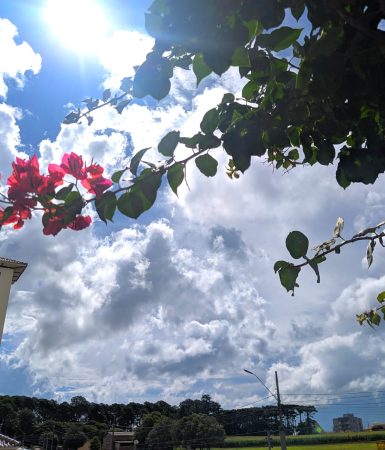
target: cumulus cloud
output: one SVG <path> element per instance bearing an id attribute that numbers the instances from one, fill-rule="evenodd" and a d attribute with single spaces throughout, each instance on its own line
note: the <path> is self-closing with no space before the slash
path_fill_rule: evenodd
<path id="1" fill-rule="evenodd" d="M 142 64 L 145 59 L 146 54 L 150 52 L 154 44 L 154 40 L 149 36 L 134 30 L 118 30 L 113 33 L 105 42 L 99 53 L 99 61 L 106 72 L 106 79 L 104 83 L 104 88 L 119 89 L 121 80 L 126 77 L 131 77 L 135 74 L 134 67 Z"/>
<path id="2" fill-rule="evenodd" d="M 34 74 L 38 73 L 41 67 L 41 58 L 39 54 L 35 53 L 29 44 L 24 41 L 20 45 L 15 42 L 18 32 L 16 26 L 7 19 L 0 19 L 0 97 L 6 97 L 8 89 L 6 81 L 12 79 L 21 87 L 24 85 L 25 74 L 30 71 Z"/>
<path id="3" fill-rule="evenodd" d="M 36 235 L 34 244 L 29 243 L 31 232 L 38 233 L 37 225 L 16 235 L 12 232 L 2 246 L 5 253 L 12 251 L 14 257 L 28 260 L 28 252 L 34 253 L 29 269 L 23 276 L 11 303 L 4 337 L 9 340 L 9 333 L 19 335 L 20 343 L 4 359 L 11 365 L 27 368 L 35 377 L 38 386 L 43 380 L 55 391 L 66 385 L 80 386 L 88 396 L 111 401 L 114 392 L 137 398 L 140 394 L 144 395 L 149 388 L 157 388 L 161 398 L 180 397 L 200 379 L 236 373 L 243 362 L 256 364 L 268 350 L 276 328 L 265 316 L 265 303 L 258 293 L 255 283 L 247 277 L 248 267 L 255 265 L 255 254 L 240 258 L 236 248 L 212 247 L 213 236 L 225 235 L 228 242 L 239 240 L 239 236 L 231 230 L 212 230 L 207 237 L 206 245 L 198 250 L 184 245 L 168 222 L 160 221 L 145 227 L 128 228 L 113 234 L 107 238 L 96 238 L 91 231 L 63 235 L 53 239 L 51 245 L 41 242 L 37 250 L 36 245 L 45 238 Z M 173 392 L 168 382 L 171 379 L 185 380 L 179 392 Z M 21 251 L 15 253 L 16 239 Z M 108 379 L 109 388 L 104 387 Z"/>

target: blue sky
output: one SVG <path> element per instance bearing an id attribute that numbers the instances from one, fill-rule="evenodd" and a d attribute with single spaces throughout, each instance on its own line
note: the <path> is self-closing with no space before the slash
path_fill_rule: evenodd
<path id="1" fill-rule="evenodd" d="M 116 402 L 165 400 L 175 405 L 187 397 L 197 398 L 207 391 L 227 409 L 255 403 L 267 394 L 256 380 L 242 372 L 243 367 L 253 370 L 272 390 L 275 370 L 279 372 L 284 400 L 320 404 L 319 423 L 330 430 L 332 417 L 353 411 L 367 423 L 384 420 L 384 396 L 385 391 L 383 329 L 360 328 L 355 322 L 355 314 L 368 308 L 384 285 L 384 256 L 379 252 L 369 272 L 364 263 L 365 248 L 352 248 L 325 264 L 321 271 L 322 283 L 317 285 L 311 272 L 301 275 L 300 288 L 293 299 L 283 291 L 272 269 L 275 260 L 285 258 L 284 239 L 291 229 L 303 230 L 316 245 L 328 238 L 339 215 L 345 218 L 347 235 L 381 220 L 385 198 L 382 178 L 375 186 L 354 186 L 345 192 L 335 184 L 333 168 L 299 169 L 288 174 L 274 173 L 263 161 L 256 159 L 251 170 L 235 183 L 227 179 L 223 169 L 214 179 L 204 179 L 191 163 L 188 169 L 189 190 L 183 185 L 178 199 L 164 186 L 155 207 L 136 223 L 120 216 L 108 227 L 96 221 L 92 228 L 80 233 L 65 231 L 55 238 L 43 236 L 38 216 L 21 231 L 2 230 L 0 240 L 2 256 L 28 261 L 29 267 L 12 291 L 0 356 L 0 393 L 42 396 L 64 400 L 80 394 L 93 401 Z M 59 162 L 63 152 L 76 151 L 90 160 L 92 156 L 111 173 L 126 165 L 131 153 L 156 144 L 167 131 L 180 128 L 186 135 L 195 133 L 205 111 L 216 104 L 227 90 L 239 94 L 244 82 L 231 70 L 221 77 L 211 76 L 196 89 L 194 76 L 188 71 L 176 70 L 170 96 L 158 104 L 145 101 L 129 106 L 121 116 L 108 109 L 99 111 L 92 126 L 60 125 L 70 103 L 77 105 L 85 97 L 99 97 L 105 87 L 117 88 L 120 78 L 133 74 L 133 67 L 141 62 L 153 43 L 143 32 L 144 12 L 150 1 L 110 1 L 103 4 L 111 25 L 106 44 L 81 55 L 59 40 L 43 17 L 46 0 L 36 1 L 2 1 L 0 9 L 0 49 L 0 80 L 5 80 L 0 107 L 1 172 L 5 181 L 13 158 L 38 153 L 43 169 L 50 162 Z M 226 161 L 220 149 L 215 154 L 223 165 Z M 153 149 L 147 157 L 155 161 L 159 158 Z M 69 34 L 74 25 L 68 22 Z"/>

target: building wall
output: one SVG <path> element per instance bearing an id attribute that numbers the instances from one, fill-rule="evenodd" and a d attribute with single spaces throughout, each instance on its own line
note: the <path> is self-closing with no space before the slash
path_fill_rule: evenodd
<path id="1" fill-rule="evenodd" d="M 363 430 L 363 426 L 362 419 L 354 416 L 353 414 L 344 414 L 343 417 L 335 418 L 333 420 L 333 431 L 336 432 L 342 432 L 349 431 L 358 432 Z"/>
<path id="2" fill-rule="evenodd" d="M 134 450 L 134 433 L 130 432 L 117 432 L 113 434 L 110 432 L 104 437 L 102 445 L 102 450 Z"/>

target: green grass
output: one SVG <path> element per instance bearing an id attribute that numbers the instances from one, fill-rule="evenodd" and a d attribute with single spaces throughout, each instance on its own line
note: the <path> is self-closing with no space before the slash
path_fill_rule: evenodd
<path id="1" fill-rule="evenodd" d="M 375 442 L 363 442 L 359 443 L 344 443 L 336 444 L 316 445 L 290 446 L 288 446 L 288 450 L 377 450 L 377 446 Z M 252 450 L 252 447 L 245 447 L 243 448 L 237 448 L 237 450 Z M 267 450 L 267 447 L 259 447 L 254 450 Z M 274 446 L 272 450 L 279 450 L 279 446 Z M 214 450 L 224 450 L 222 449 L 211 449 Z"/>
<path id="2" fill-rule="evenodd" d="M 365 448 L 376 448 L 375 442 L 378 441 L 385 440 L 385 435 L 384 431 L 374 432 L 373 431 L 356 433 L 351 432 L 341 433 L 325 433 L 313 435 L 287 436 L 287 444 L 292 446 L 291 448 L 297 448 L 293 446 L 301 446 L 302 449 L 311 446 L 320 448 L 321 445 L 337 445 L 337 450 L 342 448 L 341 444 L 355 444 L 362 443 L 368 447 Z M 266 445 L 266 436 L 232 436 L 226 438 L 223 447 L 227 449 L 231 449 L 262 448 Z M 272 444 L 277 447 L 279 443 L 279 438 L 274 435 Z M 369 442 L 374 443 L 374 447 L 369 447 Z M 334 450 L 335 447 L 325 447 Z M 363 448 L 362 444 L 359 448 Z"/>

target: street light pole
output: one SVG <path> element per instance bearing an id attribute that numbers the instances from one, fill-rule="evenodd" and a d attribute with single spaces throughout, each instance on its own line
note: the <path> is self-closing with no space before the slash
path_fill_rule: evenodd
<path id="1" fill-rule="evenodd" d="M 247 373 L 250 374 L 257 378 L 258 380 L 277 401 L 278 412 L 279 416 L 279 431 L 281 450 L 287 450 L 285 431 L 284 429 L 283 422 L 282 404 L 281 404 L 279 388 L 277 371 L 275 374 L 276 386 L 277 394 L 274 394 L 263 382 L 256 374 L 246 369 L 242 369 Z"/>
<path id="2" fill-rule="evenodd" d="M 279 386 L 277 371 L 275 371 L 275 378 L 276 384 L 277 398 L 276 396 L 278 409 L 279 417 L 279 423 L 280 421 L 279 430 L 280 442 L 281 446 L 281 450 L 287 450 L 285 431 L 283 424 L 283 419 L 282 406 L 280 397 Z"/>

